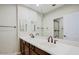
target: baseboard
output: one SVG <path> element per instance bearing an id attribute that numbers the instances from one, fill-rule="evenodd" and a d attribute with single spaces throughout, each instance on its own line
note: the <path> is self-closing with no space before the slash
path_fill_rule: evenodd
<path id="1" fill-rule="evenodd" d="M 22 52 L 17 52 L 16 55 L 20 55 L 21 53 Z"/>
<path id="2" fill-rule="evenodd" d="M 22 53 L 18 52 L 8 53 L 9 52 L 0 52 L 0 55 L 20 55 Z"/>

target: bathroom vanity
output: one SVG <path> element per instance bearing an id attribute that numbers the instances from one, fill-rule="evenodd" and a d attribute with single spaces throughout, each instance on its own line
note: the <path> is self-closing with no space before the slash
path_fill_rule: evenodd
<path id="1" fill-rule="evenodd" d="M 22 55 L 48 55 L 50 54 L 37 47 L 21 39 L 20 40 L 20 50 Z"/>
<path id="2" fill-rule="evenodd" d="M 47 39 L 47 37 L 43 37 L 39 36 L 38 37 L 32 38 L 26 34 L 25 33 L 21 33 L 19 36 L 20 42 L 20 48 L 21 54 L 26 55 L 79 55 L 79 44 L 78 46 L 79 42 L 72 41 L 59 39 L 58 40 L 56 43 L 56 44 L 48 42 Z M 55 38 L 54 37 L 54 39 L 55 39 Z M 73 44 L 72 45 L 72 43 L 73 43 Z"/>

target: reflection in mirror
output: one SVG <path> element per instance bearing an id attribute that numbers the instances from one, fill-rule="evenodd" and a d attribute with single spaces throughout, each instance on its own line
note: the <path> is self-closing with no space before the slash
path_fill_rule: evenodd
<path id="1" fill-rule="evenodd" d="M 40 29 L 38 26 L 37 29 Z"/>
<path id="2" fill-rule="evenodd" d="M 27 33 L 27 24 L 25 24 L 25 30 Z"/>
<path id="3" fill-rule="evenodd" d="M 21 22 L 19 22 L 19 27 L 20 31 L 24 31 L 24 24 Z"/>
<path id="4" fill-rule="evenodd" d="M 54 19 L 54 38 L 58 38 L 63 39 L 63 22 L 62 21 L 63 17 L 59 18 Z"/>
<path id="5" fill-rule="evenodd" d="M 34 25 L 34 31 L 36 31 L 36 25 Z"/>

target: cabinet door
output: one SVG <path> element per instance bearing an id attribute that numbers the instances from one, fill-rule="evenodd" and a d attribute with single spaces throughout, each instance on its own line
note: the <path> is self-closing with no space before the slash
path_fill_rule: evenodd
<path id="1" fill-rule="evenodd" d="M 30 44 L 30 55 L 37 55 L 37 53 L 35 53 L 35 46 L 34 46 Z"/>
<path id="2" fill-rule="evenodd" d="M 50 54 L 38 48 L 35 48 L 35 52 L 39 54 L 40 55 L 50 55 Z"/>
<path id="3" fill-rule="evenodd" d="M 24 54 L 24 42 L 21 38 L 20 40 L 20 48 L 21 54 Z"/>
<path id="4" fill-rule="evenodd" d="M 36 52 L 31 49 L 30 50 L 30 55 L 37 55 L 39 54 L 35 53 Z"/>
<path id="5" fill-rule="evenodd" d="M 25 49 L 26 51 L 25 46 L 26 48 L 25 44 L 26 42 L 24 40 L 20 39 L 20 50 L 22 55 L 25 55 Z"/>
<path id="6" fill-rule="evenodd" d="M 25 47 L 25 55 L 29 55 L 29 48 L 26 44 Z"/>
<path id="7" fill-rule="evenodd" d="M 23 39 L 22 44 L 22 54 L 25 55 L 25 41 Z"/>
<path id="8" fill-rule="evenodd" d="M 30 49 L 34 51 L 35 50 L 35 46 L 34 46 L 30 44 Z"/>
<path id="9" fill-rule="evenodd" d="M 22 39 L 20 39 L 20 52 L 22 52 Z"/>

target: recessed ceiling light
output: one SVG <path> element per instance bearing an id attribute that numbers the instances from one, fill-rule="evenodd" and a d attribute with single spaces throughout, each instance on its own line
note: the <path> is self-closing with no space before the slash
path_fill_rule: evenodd
<path id="1" fill-rule="evenodd" d="M 52 6 L 56 6 L 56 4 L 52 4 Z"/>
<path id="2" fill-rule="evenodd" d="M 37 8 L 39 5 L 40 4 L 36 4 Z"/>

